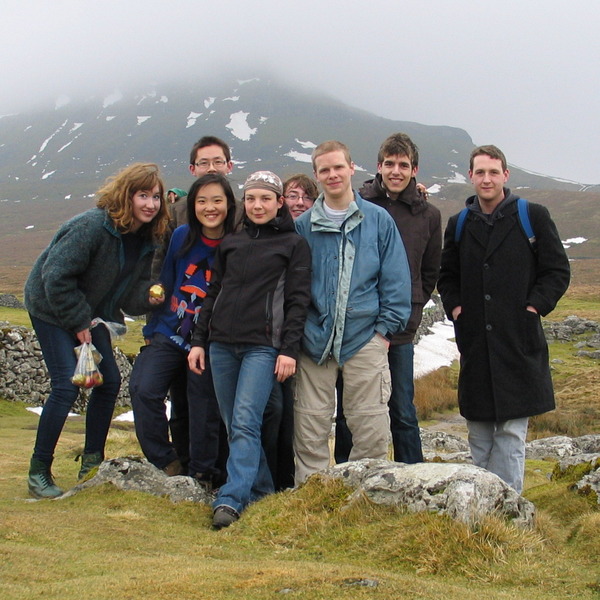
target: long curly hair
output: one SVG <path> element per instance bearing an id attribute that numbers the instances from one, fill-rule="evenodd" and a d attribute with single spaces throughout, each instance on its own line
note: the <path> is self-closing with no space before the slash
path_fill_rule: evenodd
<path id="1" fill-rule="evenodd" d="M 113 176 L 109 177 L 101 188 L 97 192 L 97 201 L 96 206 L 105 210 L 112 220 L 116 228 L 123 233 L 128 233 L 131 229 L 133 224 L 132 197 L 136 192 L 151 190 L 158 185 L 160 192 L 161 202 L 159 212 L 150 223 L 144 225 L 139 229 L 140 234 L 158 241 L 162 238 L 167 229 L 169 217 L 165 199 L 165 191 L 164 184 L 160 176 L 158 165 L 151 163 L 135 163 L 126 167 Z"/>

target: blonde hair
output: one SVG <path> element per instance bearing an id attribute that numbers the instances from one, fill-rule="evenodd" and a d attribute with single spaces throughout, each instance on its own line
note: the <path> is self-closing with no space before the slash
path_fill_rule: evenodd
<path id="1" fill-rule="evenodd" d="M 135 193 L 142 190 L 147 191 L 159 186 L 161 202 L 159 212 L 149 224 L 142 227 L 141 232 L 158 241 L 166 232 L 169 218 L 164 196 L 164 185 L 159 173 L 158 165 L 151 163 L 135 163 L 123 169 L 116 174 L 108 178 L 104 184 L 97 192 L 98 199 L 96 205 L 106 211 L 118 230 L 125 233 L 130 231 L 133 224 L 132 198 Z"/>
<path id="2" fill-rule="evenodd" d="M 342 151 L 348 164 L 351 166 L 352 162 L 349 149 L 345 144 L 336 140 L 330 140 L 321 143 L 314 149 L 311 156 L 313 169 L 316 173 L 316 159 L 321 155 L 336 151 Z"/>

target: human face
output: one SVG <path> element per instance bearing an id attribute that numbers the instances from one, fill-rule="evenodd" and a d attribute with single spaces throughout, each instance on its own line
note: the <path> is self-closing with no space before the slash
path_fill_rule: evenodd
<path id="1" fill-rule="evenodd" d="M 278 198 L 276 193 L 272 191 L 257 188 L 246 190 L 244 200 L 245 211 L 249 219 L 253 222 L 258 225 L 267 223 L 276 217 L 278 209 L 283 205 L 283 197 Z"/>
<path id="2" fill-rule="evenodd" d="M 381 176 L 385 188 L 392 199 L 396 199 L 400 193 L 406 189 L 410 182 L 412 177 L 415 177 L 418 170 L 418 167 L 412 165 L 410 158 L 405 155 L 392 155 L 384 157 L 383 163 L 378 163 L 378 172 Z"/>
<path id="3" fill-rule="evenodd" d="M 324 192 L 325 200 L 336 206 L 348 206 L 353 198 L 351 183 L 351 178 L 355 171 L 354 164 L 348 162 L 343 151 L 337 150 L 318 156 L 315 160 L 315 177 L 320 184 Z"/>
<path id="4" fill-rule="evenodd" d="M 151 190 L 140 190 L 134 193 L 131 200 L 132 204 L 132 213 L 133 221 L 131 230 L 135 232 L 144 224 L 150 223 L 158 213 L 160 209 L 161 203 L 160 187 L 157 185 Z"/>
<path id="5" fill-rule="evenodd" d="M 494 209 L 504 198 L 504 193 L 503 188 L 509 177 L 509 169 L 503 170 L 502 161 L 491 157 L 487 155 L 477 155 L 473 161 L 473 169 L 469 171 L 469 176 L 480 202 L 483 213 L 491 213 Z"/>
<path id="6" fill-rule="evenodd" d="M 218 239 L 224 236 L 224 222 L 227 216 L 227 200 L 225 192 L 220 184 L 216 183 L 209 183 L 198 190 L 195 200 L 195 213 L 196 217 L 202 226 L 202 232 L 205 237 L 212 239 Z"/>
<path id="7" fill-rule="evenodd" d="M 315 199 L 307 196 L 305 190 L 301 187 L 293 185 L 287 188 L 284 198 L 287 205 L 294 220 L 307 210 L 312 207 Z"/>
<path id="8" fill-rule="evenodd" d="M 222 148 L 217 145 L 211 145 L 198 149 L 195 162 L 189 166 L 191 174 L 196 177 L 200 177 L 208 173 L 217 173 L 225 175 L 229 174 L 232 169 L 232 161 L 227 162 Z"/>

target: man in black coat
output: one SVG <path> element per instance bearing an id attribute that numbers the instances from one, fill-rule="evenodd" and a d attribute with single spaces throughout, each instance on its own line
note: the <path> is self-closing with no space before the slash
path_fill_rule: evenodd
<path id="1" fill-rule="evenodd" d="M 524 233 L 522 218 L 518 215 L 517 196 L 504 186 L 510 176 L 504 154 L 494 146 L 480 146 L 471 153 L 469 176 L 477 194 L 466 201 L 468 211 L 460 235 L 456 235 L 459 214 L 451 217 L 446 228 L 438 288 L 448 317 L 454 322 L 456 341 L 462 358 L 458 392 L 460 412 L 467 420 L 471 452 L 474 463 L 495 473 L 520 493 L 523 486 L 526 435 L 529 417 L 551 410 L 555 407 L 546 343 L 540 318 L 551 312 L 568 287 L 570 275 L 569 263 L 555 225 L 546 207 L 528 202 L 529 217 L 535 237 L 533 244 Z"/>

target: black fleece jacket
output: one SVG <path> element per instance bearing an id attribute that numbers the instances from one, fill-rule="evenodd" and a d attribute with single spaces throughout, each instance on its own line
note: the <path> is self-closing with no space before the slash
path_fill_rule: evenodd
<path id="1" fill-rule="evenodd" d="M 191 344 L 193 346 L 206 346 L 208 341 L 240 344 L 267 345 L 278 349 L 280 354 L 297 358 L 308 306 L 310 302 L 311 264 L 310 250 L 306 241 L 295 232 L 293 221 L 285 204 L 276 218 L 264 225 L 259 226 L 246 219 L 244 230 L 226 237 L 217 250 L 212 275 L 212 279 Z"/>

